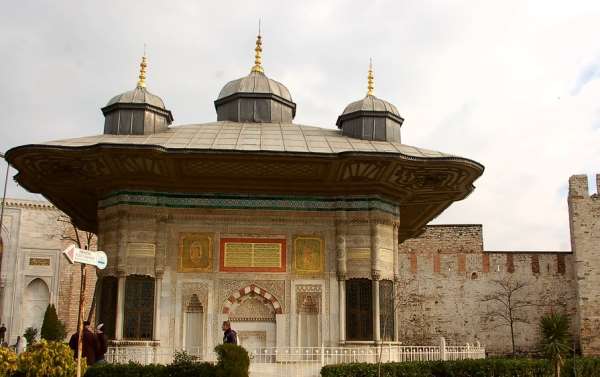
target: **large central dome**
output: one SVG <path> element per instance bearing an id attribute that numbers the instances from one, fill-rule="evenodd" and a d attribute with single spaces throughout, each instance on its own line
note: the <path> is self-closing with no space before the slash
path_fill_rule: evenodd
<path id="1" fill-rule="evenodd" d="M 261 94 L 271 94 L 287 101 L 292 102 L 292 98 L 290 92 L 284 85 L 277 81 L 269 78 L 262 72 L 258 72 L 252 71 L 249 75 L 229 82 L 221 90 L 217 100 L 219 100 L 238 93 L 248 93 Z"/>
<path id="2" fill-rule="evenodd" d="M 275 80 L 268 78 L 265 74 L 261 63 L 262 43 L 261 34 L 257 36 L 255 62 L 249 75 L 229 82 L 221 90 L 215 103 L 215 107 L 217 111 L 217 120 L 224 121 L 262 123 L 291 123 L 295 115 L 296 105 L 292 100 L 289 90 L 282 84 Z"/>

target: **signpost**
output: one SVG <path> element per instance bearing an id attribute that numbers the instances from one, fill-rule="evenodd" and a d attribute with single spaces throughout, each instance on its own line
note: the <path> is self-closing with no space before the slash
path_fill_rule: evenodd
<path id="1" fill-rule="evenodd" d="M 79 308 L 78 331 L 77 358 L 77 377 L 81 377 L 82 340 L 83 336 L 83 314 L 85 303 L 86 275 L 86 265 L 92 265 L 100 269 L 106 268 L 107 264 L 107 257 L 105 253 L 101 251 L 92 251 L 79 248 L 74 245 L 71 245 L 62 252 L 71 264 L 77 263 L 81 263 L 81 278 L 80 293 Z"/>

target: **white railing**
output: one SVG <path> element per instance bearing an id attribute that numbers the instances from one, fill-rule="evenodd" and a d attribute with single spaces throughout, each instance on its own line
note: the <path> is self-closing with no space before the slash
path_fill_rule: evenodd
<path id="1" fill-rule="evenodd" d="M 251 360 L 250 371 L 251 376 L 261 376 L 314 377 L 319 376 L 320 370 L 323 366 L 333 364 L 367 362 L 365 363 L 417 361 L 476 359 L 485 358 L 485 348 L 478 345 L 452 346 L 444 346 L 444 353 L 441 346 L 406 346 L 389 344 L 378 346 L 313 347 L 260 348 L 249 351 Z M 106 355 L 106 360 L 111 363 L 126 363 L 131 361 L 143 364 L 166 364 L 173 361 L 173 349 L 149 346 L 121 346 L 119 347 L 110 347 Z M 195 352 L 189 353 L 198 360 L 213 362 L 217 361 L 215 353 L 202 354 Z"/>

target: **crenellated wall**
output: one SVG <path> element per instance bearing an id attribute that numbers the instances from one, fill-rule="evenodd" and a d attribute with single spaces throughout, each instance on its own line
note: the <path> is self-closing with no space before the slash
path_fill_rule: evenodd
<path id="1" fill-rule="evenodd" d="M 510 328 L 497 319 L 491 320 L 487 313 L 500 310 L 493 302 L 482 301 L 486 297 L 499 291 L 500 287 L 495 281 L 509 280 L 527 285 L 516 293 L 516 299 L 528 302 L 531 306 L 524 308 L 519 315 L 527 322 L 515 323 L 515 343 L 517 350 L 528 351 L 534 350 L 538 341 L 538 323 L 541 315 L 551 310 L 563 311 L 570 315 L 576 314 L 575 284 L 572 253 L 556 252 L 483 251 L 482 225 L 433 225 L 427 227 L 424 233 L 417 238 L 406 241 L 399 246 L 400 279 L 399 337 L 409 344 L 419 343 L 429 344 L 440 336 L 445 336 L 449 341 L 461 344 L 480 341 L 490 353 L 505 353 L 511 350 Z"/>

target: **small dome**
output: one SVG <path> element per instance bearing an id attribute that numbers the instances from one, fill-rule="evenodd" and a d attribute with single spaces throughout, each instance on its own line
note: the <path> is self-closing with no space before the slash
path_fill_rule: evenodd
<path id="1" fill-rule="evenodd" d="M 274 80 L 269 78 L 262 72 L 258 72 L 252 71 L 249 75 L 242 78 L 231 81 L 224 86 L 220 92 L 217 100 L 222 99 L 234 94 L 241 93 L 251 93 L 270 94 L 278 96 L 285 100 L 292 102 L 291 94 L 287 88 L 282 84 Z"/>
<path id="2" fill-rule="evenodd" d="M 358 111 L 386 111 L 396 116 L 400 116 L 399 112 L 396 107 L 392 104 L 384 100 L 378 98 L 373 95 L 367 95 L 361 100 L 353 102 L 346 106 L 342 114 L 343 115 L 351 113 Z"/>
<path id="3" fill-rule="evenodd" d="M 115 96 L 107 103 L 107 107 L 111 105 L 119 103 L 122 104 L 130 104 L 134 103 L 139 104 L 146 104 L 162 109 L 166 109 L 165 105 L 162 99 L 158 96 L 151 93 L 144 87 L 139 86 L 134 89 Z"/>
<path id="4" fill-rule="evenodd" d="M 162 99 L 148 91 L 145 84 L 147 61 L 145 54 L 141 61 L 139 80 L 136 88 L 113 97 L 109 101 L 106 106 L 101 109 L 105 117 L 104 134 L 127 135 L 145 135 L 159 133 L 165 131 L 172 122 L 173 118 L 171 111 L 167 110 Z"/>
<path id="5" fill-rule="evenodd" d="M 404 120 L 400 115 L 398 109 L 392 104 L 373 95 L 374 83 L 374 78 L 372 68 L 372 64 L 369 65 L 367 94 L 363 99 L 353 102 L 346 106 L 343 112 L 337 119 L 336 124 L 342 131 L 343 135 L 355 138 L 366 140 L 396 142 L 401 142 L 400 129 Z"/>

